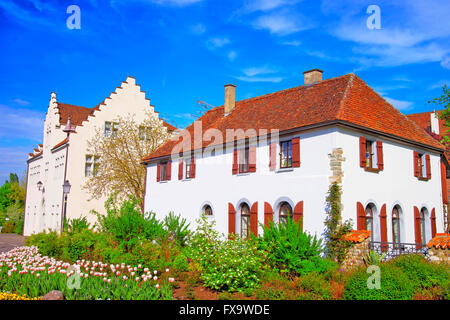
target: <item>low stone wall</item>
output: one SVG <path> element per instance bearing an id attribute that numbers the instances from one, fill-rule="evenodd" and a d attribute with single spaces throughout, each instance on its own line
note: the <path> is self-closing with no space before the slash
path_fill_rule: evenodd
<path id="1" fill-rule="evenodd" d="M 448 264 L 450 264 L 450 249 L 444 249 L 430 248 L 428 252 L 430 259 L 431 262 L 439 263 L 444 262 Z"/>
<path id="2" fill-rule="evenodd" d="M 428 244 L 429 250 L 428 252 L 431 262 L 439 263 L 443 262 L 449 264 L 450 264 L 450 234 L 446 233 L 437 233 L 430 241 Z"/>
<path id="3" fill-rule="evenodd" d="M 341 265 L 341 268 L 345 270 L 349 270 L 355 267 L 363 265 L 364 263 L 363 257 L 367 255 L 369 251 L 370 231 L 362 230 L 358 231 L 352 230 L 345 238 L 353 243 L 353 247 L 350 248 L 345 259 Z"/>

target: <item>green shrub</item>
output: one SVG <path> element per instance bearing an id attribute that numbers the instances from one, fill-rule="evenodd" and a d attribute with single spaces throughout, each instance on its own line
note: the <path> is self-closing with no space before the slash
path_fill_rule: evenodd
<path id="1" fill-rule="evenodd" d="M 14 222 L 7 221 L 3 224 L 2 228 L 1 233 L 14 233 L 15 227 L 16 227 Z"/>
<path id="2" fill-rule="evenodd" d="M 324 262 L 320 256 L 323 251 L 322 241 L 315 236 L 312 236 L 302 231 L 301 222 L 296 222 L 289 218 L 285 224 L 281 223 L 277 224 L 270 222 L 268 226 L 264 226 L 264 233 L 261 240 L 261 249 L 266 249 L 269 253 L 269 258 L 272 265 L 280 269 L 287 269 L 293 274 L 300 275 L 315 271 L 323 270 L 329 264 Z"/>
<path id="3" fill-rule="evenodd" d="M 95 245 L 99 239 L 102 235 L 94 233 L 94 232 L 88 229 L 85 229 L 77 233 L 72 234 L 68 234 L 62 237 L 63 250 L 62 251 L 62 258 L 65 260 L 75 261 L 79 259 L 90 259 Z"/>
<path id="4" fill-rule="evenodd" d="M 449 275 L 450 269 L 446 266 L 427 262 L 423 256 L 416 254 L 409 255 L 404 255 L 392 260 L 388 263 L 403 270 L 403 271 L 414 284 L 418 288 L 430 288 L 434 286 L 443 286 L 449 282 Z"/>
<path id="5" fill-rule="evenodd" d="M 188 271 L 188 264 L 186 256 L 182 253 L 178 253 L 180 254 L 176 255 L 173 261 L 172 267 L 174 270 L 175 271 L 181 272 Z"/>
<path id="6" fill-rule="evenodd" d="M 297 279 L 297 288 L 310 293 L 309 297 L 315 300 L 327 300 L 332 298 L 332 289 L 330 281 L 326 277 L 320 273 L 316 272 L 312 272 L 298 278 Z"/>
<path id="7" fill-rule="evenodd" d="M 63 247 L 62 239 L 54 230 L 48 233 L 44 232 L 31 235 L 26 241 L 27 246 L 35 246 L 39 248 L 39 253 L 45 256 L 60 257 L 62 253 Z"/>
<path id="8" fill-rule="evenodd" d="M 187 224 L 185 219 L 180 216 L 175 215 L 170 211 L 169 215 L 164 218 L 164 224 L 165 230 L 169 233 L 170 237 L 176 241 L 180 246 L 184 246 L 187 240 L 190 233 L 189 229 L 189 224 Z"/>
<path id="9" fill-rule="evenodd" d="M 82 232 L 83 231 L 90 228 L 90 223 L 88 222 L 86 217 L 82 217 L 82 218 L 69 219 L 66 224 L 65 231 L 70 235 L 71 235 Z"/>
<path id="10" fill-rule="evenodd" d="M 380 289 L 375 288 L 369 289 L 367 282 L 372 273 L 367 273 L 367 268 L 362 267 L 354 271 L 351 277 L 349 277 L 345 283 L 344 288 L 343 298 L 349 300 L 411 300 L 415 292 L 415 286 L 402 269 L 394 265 L 388 263 L 379 265 L 380 271 Z"/>
<path id="11" fill-rule="evenodd" d="M 265 267 L 265 252 L 257 249 L 256 241 L 251 240 L 245 241 L 237 237 L 232 239 L 223 239 L 214 228 L 216 222 L 208 220 L 204 215 L 198 222 L 198 227 L 192 238 L 190 245 L 190 255 L 200 272 L 205 286 L 218 290 L 235 291 L 242 292 L 257 287 L 260 282 L 259 276 Z"/>

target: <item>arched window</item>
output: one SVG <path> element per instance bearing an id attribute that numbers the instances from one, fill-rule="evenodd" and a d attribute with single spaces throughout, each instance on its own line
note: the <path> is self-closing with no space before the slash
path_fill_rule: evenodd
<path id="1" fill-rule="evenodd" d="M 242 204 L 240 208 L 241 220 L 241 236 L 243 239 L 247 239 L 249 237 L 250 233 L 250 210 L 249 206 L 245 203 L 243 204 Z"/>
<path id="2" fill-rule="evenodd" d="M 212 216 L 213 214 L 213 212 L 211 206 L 207 204 L 207 205 L 204 206 L 202 211 L 203 215 L 208 216 Z"/>
<path id="3" fill-rule="evenodd" d="M 287 202 L 283 202 L 280 204 L 279 213 L 279 223 L 283 223 L 286 224 L 288 219 L 288 216 L 292 221 L 293 217 L 293 211 L 291 205 Z"/>
<path id="4" fill-rule="evenodd" d="M 422 244 L 425 245 L 426 245 L 426 222 L 425 218 L 427 215 L 427 210 L 426 208 L 422 208 L 420 212 L 420 228 Z"/>
<path id="5" fill-rule="evenodd" d="M 372 233 L 370 235 L 371 237 L 371 241 L 374 241 L 374 227 L 373 223 L 374 209 L 374 204 L 371 203 L 366 206 L 365 212 L 366 230 L 368 230 Z"/>
<path id="6" fill-rule="evenodd" d="M 399 248 L 400 244 L 400 208 L 397 204 L 393 209 L 392 214 L 392 232 L 393 238 L 394 248 Z"/>

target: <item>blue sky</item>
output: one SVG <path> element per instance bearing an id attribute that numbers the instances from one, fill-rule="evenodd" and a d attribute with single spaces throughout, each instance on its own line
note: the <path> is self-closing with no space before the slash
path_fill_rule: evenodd
<path id="1" fill-rule="evenodd" d="M 405 114 L 431 110 L 428 100 L 441 94 L 443 84 L 450 82 L 450 2 L 446 0 L 385 1 L 327 0 L 258 0 L 254 1 L 172 0 L 95 0 L 85 1 L 1 0 L 0 8 L 0 183 L 12 172 L 25 173 L 27 155 L 42 139 L 42 127 L 51 91 L 56 90 L 58 101 L 89 107 L 97 105 L 129 75 L 134 76 L 163 119 L 181 128 L 192 122 L 202 109 L 197 102 L 198 98 L 214 106 L 223 105 L 225 83 L 235 83 L 237 99 L 243 99 L 303 84 L 302 71 L 317 67 L 324 70 L 324 79 L 354 72 Z M 81 11 L 81 29 L 67 29 L 67 6 L 77 4 Z M 368 29 L 366 20 L 372 15 L 366 11 L 371 4 L 380 7 L 381 29 Z"/>

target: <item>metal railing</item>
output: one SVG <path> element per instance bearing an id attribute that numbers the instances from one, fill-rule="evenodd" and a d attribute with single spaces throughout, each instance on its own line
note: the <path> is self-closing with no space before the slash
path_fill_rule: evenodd
<path id="1" fill-rule="evenodd" d="M 374 251 L 380 255 L 385 254 L 383 261 L 386 261 L 404 254 L 420 254 L 424 256 L 429 261 L 428 248 L 426 244 L 406 243 L 383 242 L 371 241 L 369 244 L 369 249 Z"/>

